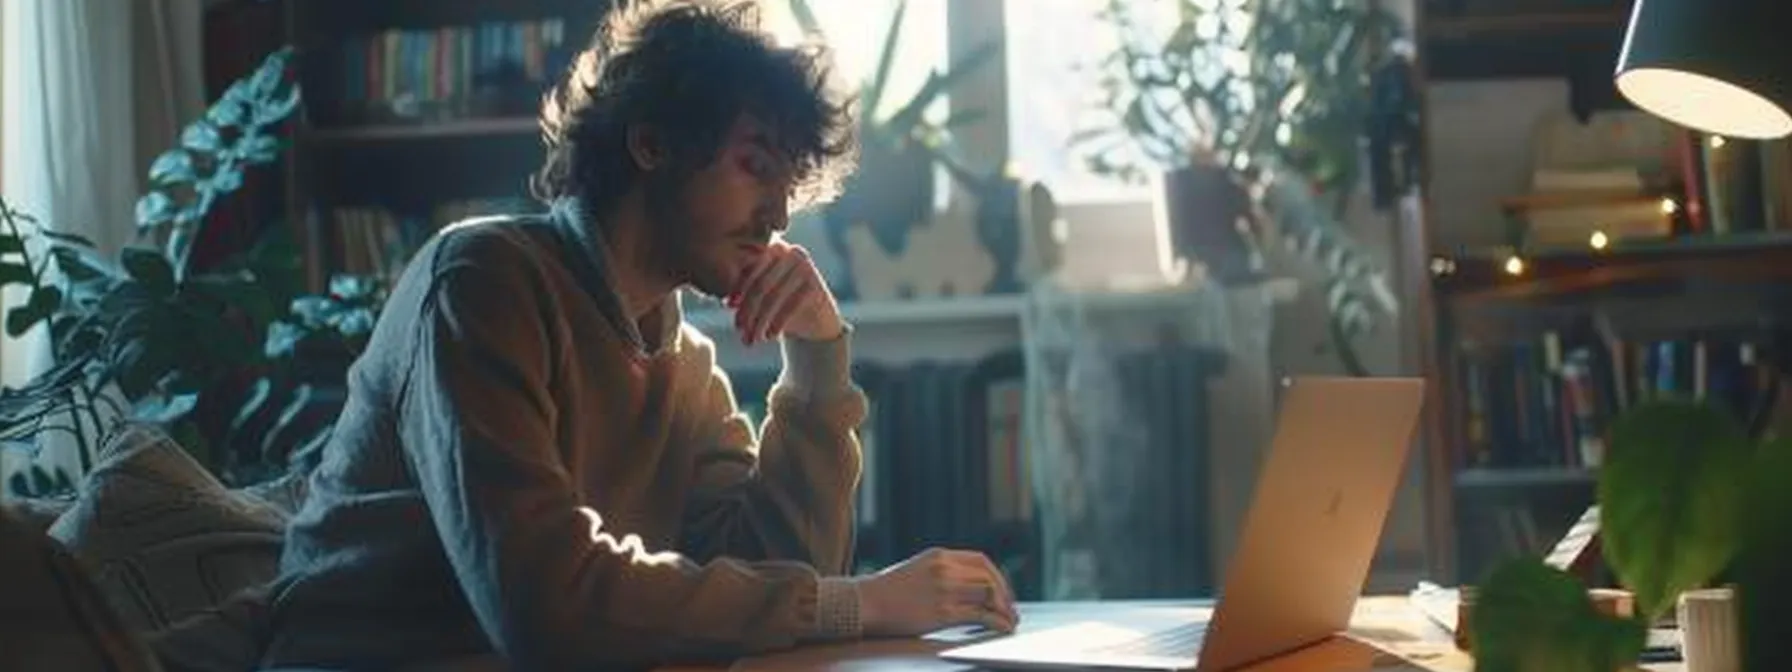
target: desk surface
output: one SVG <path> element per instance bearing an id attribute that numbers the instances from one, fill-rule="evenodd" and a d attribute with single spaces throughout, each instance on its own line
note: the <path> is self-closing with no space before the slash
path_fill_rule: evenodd
<path id="1" fill-rule="evenodd" d="M 1454 648 L 1450 634 L 1411 605 L 1404 596 L 1377 596 L 1360 599 L 1347 634 L 1249 668 L 1253 672 L 1301 672 L 1346 670 L 1472 672 L 1472 658 Z M 878 640 L 806 648 L 740 661 L 731 668 L 733 672 L 783 671 L 880 672 L 887 670 L 916 670 L 946 672 L 963 672 L 976 668 L 939 659 L 937 652 L 963 643 L 946 638 Z M 1043 630 L 1143 605 L 1173 609 L 1203 608 L 1204 602 L 1037 603 L 1021 605 L 1023 632 Z M 1644 666 L 1652 672 L 1679 672 L 1679 664 Z M 713 668 L 672 668 L 662 672 L 714 672 Z"/>

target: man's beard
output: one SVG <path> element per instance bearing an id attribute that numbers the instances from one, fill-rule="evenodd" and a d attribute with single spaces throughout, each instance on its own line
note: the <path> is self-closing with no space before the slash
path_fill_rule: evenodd
<path id="1" fill-rule="evenodd" d="M 649 253 L 654 266 L 676 281 L 679 286 L 717 300 L 731 290 L 718 278 L 711 277 L 699 256 L 693 240 L 696 223 L 687 194 L 688 176 L 669 172 L 661 172 L 648 177 L 645 208 L 648 216 Z"/>

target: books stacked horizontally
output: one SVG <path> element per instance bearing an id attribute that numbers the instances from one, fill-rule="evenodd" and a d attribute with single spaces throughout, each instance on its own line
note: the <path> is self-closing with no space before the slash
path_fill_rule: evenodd
<path id="1" fill-rule="evenodd" d="M 1631 167 L 1609 168 L 1539 169 L 1533 173 L 1531 193 L 1502 200 L 1502 206 L 1511 225 L 1514 240 L 1522 249 L 1533 250 L 1573 247 L 1601 249 L 1618 242 L 1667 238 L 1674 233 L 1681 205 L 1672 190 L 1645 178 L 1644 171 Z"/>

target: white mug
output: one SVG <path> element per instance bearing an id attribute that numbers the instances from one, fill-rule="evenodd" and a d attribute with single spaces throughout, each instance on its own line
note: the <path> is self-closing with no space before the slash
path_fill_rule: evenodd
<path id="1" fill-rule="evenodd" d="M 1686 672 L 1740 672 L 1740 644 L 1738 618 L 1734 591 L 1729 587 L 1686 591 L 1680 595 L 1677 606 L 1677 617 L 1681 638 L 1681 650 Z"/>

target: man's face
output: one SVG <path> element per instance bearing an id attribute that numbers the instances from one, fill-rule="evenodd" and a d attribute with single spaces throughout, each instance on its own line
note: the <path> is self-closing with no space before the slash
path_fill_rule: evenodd
<path id="1" fill-rule="evenodd" d="M 655 231 L 663 232 L 658 243 L 663 259 L 684 283 L 709 296 L 722 297 L 731 294 L 744 274 L 764 252 L 773 234 L 787 227 L 791 182 L 789 163 L 778 155 L 762 126 L 745 117 L 734 125 L 713 161 L 685 176 L 657 176 L 647 197 Z"/>

